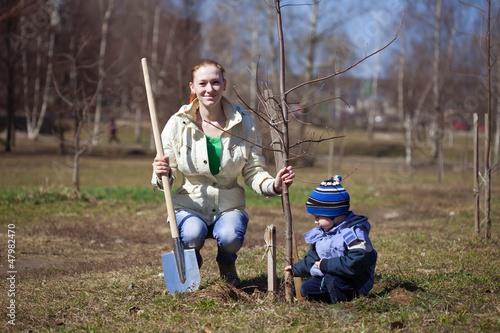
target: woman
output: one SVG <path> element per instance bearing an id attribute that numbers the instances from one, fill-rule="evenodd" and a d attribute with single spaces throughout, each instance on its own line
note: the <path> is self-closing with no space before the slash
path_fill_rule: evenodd
<path id="1" fill-rule="evenodd" d="M 243 243 L 249 217 L 245 210 L 245 199 L 244 190 L 237 182 L 239 175 L 243 176 L 245 184 L 258 194 L 267 197 L 278 195 L 282 192 L 283 184 L 291 185 L 295 176 L 291 167 L 282 168 L 274 178 L 265 170 L 265 162 L 260 146 L 261 140 L 254 121 L 248 112 L 233 104 L 222 95 L 226 88 L 225 69 L 214 60 L 204 59 L 197 63 L 191 71 L 192 80 L 189 84 L 191 92 L 191 103 L 183 106 L 170 118 L 161 135 L 165 154 L 164 159 L 154 158 L 152 184 L 162 190 L 161 176 L 168 175 L 172 185 L 179 173 L 183 175 L 183 181 L 173 198 L 180 237 L 185 249 L 195 248 L 199 267 L 203 266 L 200 251 L 207 237 L 217 239 L 218 253 L 216 258 L 221 276 L 228 283 L 237 286 L 240 282 L 236 271 L 235 262 L 237 254 Z"/>

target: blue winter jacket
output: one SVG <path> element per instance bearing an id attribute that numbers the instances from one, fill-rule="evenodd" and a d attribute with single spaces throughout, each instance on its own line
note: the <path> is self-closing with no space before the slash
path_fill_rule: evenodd
<path id="1" fill-rule="evenodd" d="M 374 273 L 377 257 L 377 252 L 373 248 L 370 252 L 362 249 L 354 249 L 348 250 L 348 245 L 356 239 L 364 239 L 371 247 L 371 242 L 368 236 L 371 227 L 368 221 L 367 217 L 355 215 L 351 211 L 348 216 L 344 221 L 327 232 L 324 232 L 319 226 L 304 234 L 307 243 L 311 244 L 309 251 L 302 260 L 292 265 L 293 272 L 295 276 L 305 277 L 314 276 L 320 277 L 326 274 L 339 276 L 352 281 L 357 281 L 356 285 L 360 286 L 359 293 L 366 294 L 373 287 L 374 277 Z M 313 264 L 322 259 L 321 264 L 319 269 Z"/>

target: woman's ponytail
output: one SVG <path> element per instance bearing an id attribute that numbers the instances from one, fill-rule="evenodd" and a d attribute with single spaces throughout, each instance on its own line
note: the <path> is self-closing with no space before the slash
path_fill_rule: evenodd
<path id="1" fill-rule="evenodd" d="M 189 104 L 190 104 L 192 103 L 195 98 L 196 100 L 197 95 L 196 97 L 196 94 L 193 92 L 190 93 L 190 97 Z"/>

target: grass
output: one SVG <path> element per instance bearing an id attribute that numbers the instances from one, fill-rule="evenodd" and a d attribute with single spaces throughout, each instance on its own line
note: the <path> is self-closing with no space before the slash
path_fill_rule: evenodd
<path id="1" fill-rule="evenodd" d="M 192 293 L 169 295 L 159 274 L 162 270 L 160 254 L 172 250 L 162 194 L 150 188 L 151 155 L 119 155 L 105 158 L 100 152 L 84 157 L 82 167 L 82 200 L 75 199 L 72 194 L 70 172 L 62 172 L 53 165 L 65 165 L 67 158 L 27 151 L 23 153 L 2 154 L 0 161 L 0 225 L 4 231 L 0 234 L 2 309 L 0 331 L 73 332 L 77 331 L 230 332 L 386 332 L 391 330 L 409 332 L 500 332 L 500 267 L 497 263 L 500 246 L 498 230 L 500 195 L 498 174 L 493 174 L 492 203 L 492 238 L 474 238 L 471 171 L 447 168 L 443 183 L 437 183 L 434 169 L 416 168 L 412 183 L 401 169 L 401 161 L 355 156 L 344 158 L 339 174 L 348 175 L 343 182 L 351 196 L 351 207 L 356 213 L 369 216 L 372 226 L 371 239 L 379 254 L 375 285 L 370 294 L 347 303 L 329 305 L 306 302 L 286 303 L 283 292 L 284 232 L 283 216 L 278 198 L 265 199 L 247 192 L 248 211 L 251 217 L 244 245 L 239 253 L 238 268 L 243 287 L 236 289 L 225 285 L 219 278 L 215 262 L 216 244 L 209 239 L 201 252 L 205 260 L 200 289 Z M 291 189 L 292 214 L 300 257 L 308 248 L 300 235 L 315 226 L 303 207 L 305 200 L 317 183 L 327 177 L 323 163 L 318 163 L 316 167 L 296 170 L 298 178 Z M 267 292 L 267 261 L 262 259 L 265 250 L 264 230 L 271 223 L 278 228 L 278 279 L 280 290 L 273 299 Z M 7 249 L 9 224 L 15 224 L 16 256 L 16 326 L 7 323 Z"/>

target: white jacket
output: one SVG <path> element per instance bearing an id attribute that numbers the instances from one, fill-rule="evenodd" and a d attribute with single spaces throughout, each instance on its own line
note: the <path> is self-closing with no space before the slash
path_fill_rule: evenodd
<path id="1" fill-rule="evenodd" d="M 226 118 L 226 126 L 221 136 L 221 161 L 220 172 L 214 176 L 210 172 L 205 134 L 199 129 L 195 122 L 198 105 L 198 99 L 194 100 L 191 104 L 182 106 L 168 121 L 161 135 L 165 155 L 169 156 L 172 173 L 171 181 L 172 185 L 179 173 L 183 175 L 182 184 L 173 196 L 174 205 L 175 209 L 186 209 L 194 211 L 202 217 L 210 226 L 220 214 L 228 210 L 237 209 L 241 210 L 245 209 L 245 191 L 238 183 L 238 178 L 241 174 L 246 185 L 250 187 L 256 193 L 266 197 L 278 195 L 273 189 L 274 178 L 265 170 L 265 160 L 262 154 L 260 134 L 251 115 L 240 106 L 235 106 L 224 97 L 221 101 Z M 161 189 L 161 181 L 153 171 L 152 183 L 156 188 Z"/>

